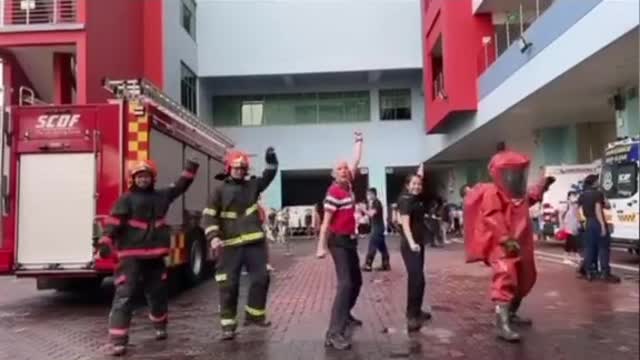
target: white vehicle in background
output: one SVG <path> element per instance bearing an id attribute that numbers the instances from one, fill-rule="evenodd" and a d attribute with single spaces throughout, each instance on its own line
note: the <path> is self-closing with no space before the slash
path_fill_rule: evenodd
<path id="1" fill-rule="evenodd" d="M 601 176 L 601 184 L 611 208 L 606 214 L 606 220 L 612 230 L 612 241 L 615 246 L 627 248 L 631 252 L 640 253 L 640 239 L 639 228 L 640 224 L 639 203 L 639 165 L 640 137 L 622 139 L 608 144 L 605 153 Z"/>
<path id="2" fill-rule="evenodd" d="M 314 205 L 309 205 L 307 206 L 290 206 L 286 208 L 288 210 L 289 228 L 289 234 L 294 235 L 310 235 L 313 228 L 313 219 Z"/>
<path id="3" fill-rule="evenodd" d="M 542 228 L 545 239 L 554 239 L 559 226 L 560 218 L 567 205 L 567 193 L 572 190 L 577 192 L 581 191 L 584 178 L 591 174 L 598 174 L 600 170 L 600 162 L 598 161 L 591 164 L 564 165 L 550 166 L 545 166 L 544 177 L 551 176 L 556 177 L 556 181 L 543 196 L 543 221 Z"/>

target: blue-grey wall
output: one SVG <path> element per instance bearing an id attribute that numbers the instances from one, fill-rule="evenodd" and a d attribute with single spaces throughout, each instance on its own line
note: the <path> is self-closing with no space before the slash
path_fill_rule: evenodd
<path id="1" fill-rule="evenodd" d="M 386 81 L 375 85 L 355 84 L 346 84 L 289 90 L 289 92 L 302 91 L 333 91 L 337 88 L 344 91 L 369 89 L 371 97 L 371 121 L 358 123 L 336 124 L 218 128 L 236 141 L 237 147 L 255 155 L 253 167 L 259 172 L 263 167 L 263 153 L 267 147 L 273 145 L 277 151 L 282 170 L 321 169 L 331 169 L 339 159 L 352 159 L 353 147 L 353 132 L 357 130 L 362 131 L 365 139 L 362 166 L 369 168 L 369 184 L 378 188 L 380 198 L 385 200 L 385 167 L 398 166 L 416 166 L 424 160 L 430 137 L 425 135 L 423 97 L 420 88 L 421 76 L 418 70 L 413 77 Z M 412 120 L 398 121 L 379 121 L 379 111 L 378 90 L 388 88 L 404 88 L 412 88 Z M 265 204 L 278 209 L 281 205 L 281 180 L 279 175 L 265 194 L 264 199 Z M 212 87 L 204 85 L 201 89 L 202 99 L 210 99 L 209 95 L 221 89 Z M 238 92 L 255 93 L 255 89 L 240 81 L 245 87 L 245 91 L 229 91 L 237 94 Z M 270 92 L 286 91 L 278 88 Z M 201 107 L 202 111 L 207 112 L 205 108 Z"/>

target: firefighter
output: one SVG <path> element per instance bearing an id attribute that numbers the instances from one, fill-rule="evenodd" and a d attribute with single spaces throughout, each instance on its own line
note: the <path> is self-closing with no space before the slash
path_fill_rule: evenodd
<path id="1" fill-rule="evenodd" d="M 143 287 L 150 309 L 149 318 L 152 322 L 156 331 L 155 336 L 158 341 L 167 339 L 168 302 L 167 285 L 167 272 L 163 258 L 169 254 L 170 242 L 170 228 L 165 218 L 172 202 L 186 192 L 195 177 L 199 164 L 189 160 L 179 179 L 168 188 L 155 189 L 157 170 L 154 163 L 149 160 L 131 163 L 128 176 L 129 190 L 119 198 L 105 222 L 104 234 L 99 242 L 97 257 L 108 258 L 114 255 L 120 260 L 115 272 L 115 293 L 109 320 L 109 333 L 113 356 L 123 355 L 126 351 L 132 312 L 132 301 L 138 287 Z"/>
<path id="2" fill-rule="evenodd" d="M 242 267 L 246 267 L 250 278 L 250 286 L 248 300 L 245 309 L 245 325 L 267 327 L 271 325 L 266 316 L 266 299 L 270 280 L 267 265 L 268 257 L 266 239 L 258 213 L 258 200 L 260 195 L 269 185 L 277 174 L 278 162 L 274 148 L 268 147 L 265 157 L 266 166 L 261 177 L 248 177 L 249 159 L 245 153 L 237 151 L 230 152 L 225 159 L 225 170 L 222 184 L 216 189 L 203 212 L 203 218 L 205 233 L 218 260 L 215 278 L 220 290 L 222 339 L 229 340 L 235 338 L 237 323 L 236 317 L 240 276 Z"/>
<path id="3" fill-rule="evenodd" d="M 482 261 L 492 268 L 493 274 L 491 289 L 491 298 L 495 305 L 497 334 L 499 338 L 511 342 L 520 341 L 520 335 L 512 329 L 511 325 L 530 325 L 532 320 L 519 317 L 517 312 L 523 299 L 531 290 L 536 280 L 536 273 L 534 253 L 533 231 L 529 216 L 529 207 L 541 200 L 543 195 L 555 180 L 553 177 L 547 177 L 527 192 L 526 188 L 529 160 L 526 156 L 516 152 L 504 149 L 495 154 L 488 165 L 492 183 L 478 184 L 468 192 L 465 198 L 465 239 L 467 255 L 467 262 Z"/>

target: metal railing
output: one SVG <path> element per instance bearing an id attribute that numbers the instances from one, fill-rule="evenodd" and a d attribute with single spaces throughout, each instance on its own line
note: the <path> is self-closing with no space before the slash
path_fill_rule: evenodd
<path id="1" fill-rule="evenodd" d="M 225 148 L 232 147 L 235 142 L 221 132 L 206 124 L 188 110 L 167 95 L 148 81 L 143 79 L 121 80 L 112 80 L 104 78 L 103 81 L 104 88 L 118 98 L 123 98 L 129 100 L 135 100 L 141 98 L 147 98 L 155 104 L 164 108 L 179 117 L 180 120 L 193 127 L 199 131 L 214 139 Z"/>
<path id="2" fill-rule="evenodd" d="M 78 0 L 0 0 L 0 27 L 4 26 L 23 25 L 48 25 L 77 23 L 77 4 Z"/>
<path id="3" fill-rule="evenodd" d="M 535 4 L 533 8 L 525 8 L 521 2 L 516 11 L 504 13 L 504 22 L 495 24 L 495 31 L 492 37 L 486 37 L 483 41 L 482 47 L 477 56 L 479 74 L 482 73 L 515 42 L 522 41 L 524 32 L 547 10 L 551 7 L 555 0 L 535 0 Z"/>

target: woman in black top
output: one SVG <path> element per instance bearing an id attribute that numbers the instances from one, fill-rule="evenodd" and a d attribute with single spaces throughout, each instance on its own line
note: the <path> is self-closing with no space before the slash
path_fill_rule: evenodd
<path id="1" fill-rule="evenodd" d="M 420 196 L 422 192 L 422 165 L 417 174 L 410 175 L 405 182 L 405 188 L 398 200 L 400 230 L 401 238 L 401 254 L 408 274 L 407 295 L 407 331 L 412 332 L 419 331 L 425 321 L 430 319 L 431 315 L 421 309 L 424 296 L 425 283 L 424 270 L 424 221 L 425 209 Z"/>

